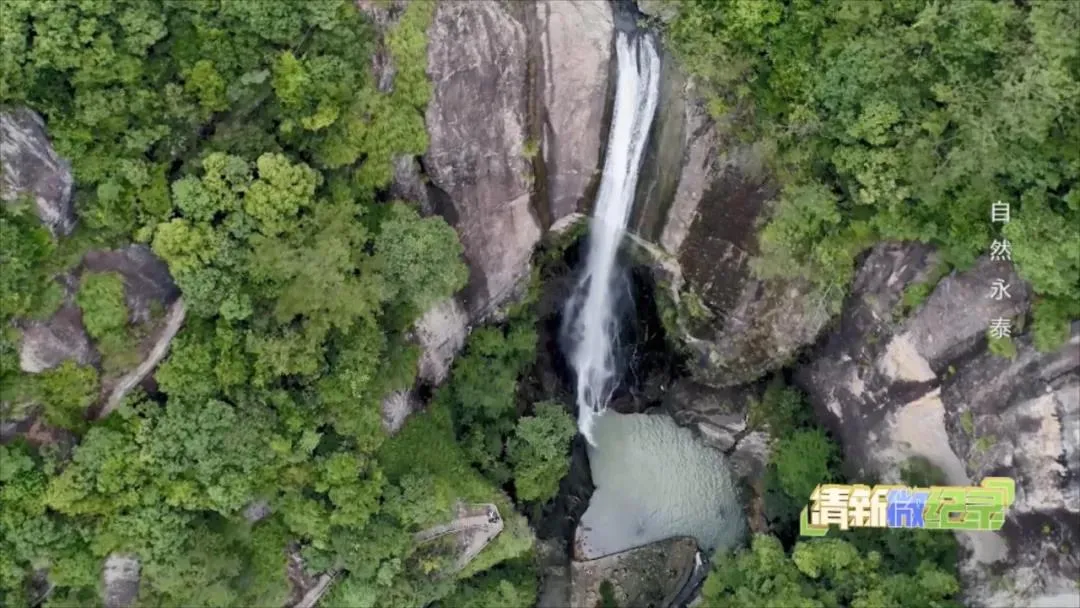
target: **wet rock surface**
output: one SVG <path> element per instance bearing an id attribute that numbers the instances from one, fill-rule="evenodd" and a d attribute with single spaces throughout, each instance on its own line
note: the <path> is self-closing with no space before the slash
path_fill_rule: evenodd
<path id="1" fill-rule="evenodd" d="M 20 108 L 0 108 L 0 201 L 13 202 L 25 198 L 31 201 L 38 216 L 54 235 L 65 235 L 71 232 L 76 222 L 72 199 L 73 180 L 70 163 L 58 157 L 51 144 L 42 117 L 30 109 Z"/>
<path id="2" fill-rule="evenodd" d="M 757 251 L 757 228 L 767 212 L 767 203 L 777 194 L 776 182 L 764 166 L 764 152 L 760 145 L 735 144 L 712 119 L 690 83 L 668 63 L 660 96 L 671 101 L 661 105 L 654 137 L 649 143 L 634 223 L 642 236 L 654 243 L 657 277 L 665 283 L 676 306 L 678 336 L 692 356 L 690 371 L 698 381 L 717 387 L 733 386 L 754 380 L 790 362 L 801 348 L 814 342 L 831 317 L 827 298 L 814 293 L 809 284 L 801 280 L 758 279 L 751 271 L 750 261 Z"/>
<path id="3" fill-rule="evenodd" d="M 571 563 L 571 582 L 570 607 L 590 607 L 598 605 L 601 599 L 600 588 L 605 581 L 610 582 L 616 604 L 622 606 L 665 608 L 672 605 L 675 599 L 693 576 L 697 564 L 698 548 L 693 538 L 680 537 L 657 542 L 646 546 L 593 560 Z"/>
<path id="4" fill-rule="evenodd" d="M 751 486 L 762 478 L 770 455 L 770 434 L 765 430 L 752 427 L 748 418 L 751 401 L 760 397 L 756 388 L 751 386 L 717 389 L 687 378 L 677 381 L 667 393 L 661 411 L 670 415 L 679 424 L 693 429 L 697 437 L 707 445 L 727 455 L 735 476 Z"/>
<path id="5" fill-rule="evenodd" d="M 880 244 L 863 261 L 837 328 L 825 339 L 809 362 L 796 371 L 796 380 L 809 394 L 819 418 L 843 443 L 851 477 L 897 482 L 900 468 L 911 457 L 923 457 L 942 470 L 949 485 L 974 485 L 987 476 L 1010 476 L 1017 481 L 1017 498 L 1001 532 L 958 534 L 965 551 L 959 568 L 969 603 L 991 606 L 1053 605 L 1063 597 L 1075 597 L 1075 582 L 1080 566 L 1074 548 L 1080 537 L 1080 459 L 1076 447 L 1080 440 L 1080 323 L 1074 324 L 1070 341 L 1055 353 L 1038 353 L 1024 334 L 1015 338 L 1016 356 L 1010 359 L 987 352 L 986 332 L 992 319 L 1024 317 L 1030 303 L 1030 292 L 1008 263 L 979 260 L 971 269 L 942 278 L 927 300 L 906 317 L 897 312 L 905 288 L 928 277 L 937 261 L 930 247 L 916 244 Z M 1010 285 L 1010 297 L 999 300 L 989 297 L 993 280 L 1000 278 Z"/>

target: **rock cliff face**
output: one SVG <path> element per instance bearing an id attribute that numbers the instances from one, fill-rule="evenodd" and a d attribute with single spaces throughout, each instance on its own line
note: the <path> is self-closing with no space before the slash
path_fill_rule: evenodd
<path id="1" fill-rule="evenodd" d="M 423 352 L 419 375 L 425 383 L 440 384 L 472 324 L 499 316 L 500 308 L 519 294 L 530 273 L 531 254 L 544 232 L 587 205 L 598 181 L 604 147 L 613 25 L 612 6 L 605 0 L 546 0 L 524 3 L 489 0 L 446 0 L 438 3 L 428 33 L 428 72 L 434 91 L 425 114 L 430 146 L 422 159 L 401 158 L 397 160 L 391 196 L 419 202 L 424 212 L 441 214 L 459 233 L 470 270 L 470 282 L 460 295 L 429 310 L 415 327 L 414 335 Z M 380 29 L 392 24 L 407 0 L 384 5 L 363 0 L 357 3 Z M 375 69 L 381 87 L 392 88 L 394 67 L 377 52 Z"/>
<path id="2" fill-rule="evenodd" d="M 522 19 L 512 11 L 511 6 L 496 2 L 449 1 L 438 4 L 428 35 L 428 72 L 434 88 L 426 119 L 431 144 L 422 161 L 433 186 L 443 194 L 438 209 L 458 231 L 472 272 L 463 299 L 470 316 L 481 317 L 494 305 L 509 298 L 528 270 L 529 257 L 542 232 L 531 208 L 532 166 L 524 151 L 528 133 L 528 34 Z"/>
<path id="3" fill-rule="evenodd" d="M 544 230 L 585 203 L 599 175 L 613 27 L 611 5 L 601 0 L 545 1 L 530 3 L 449 0 L 439 3 L 428 36 L 428 70 L 434 92 L 425 117 L 431 142 L 422 162 L 431 186 L 432 207 L 458 229 L 472 273 L 462 301 L 470 319 L 479 320 L 510 299 L 529 272 L 529 259 Z"/>
<path id="4" fill-rule="evenodd" d="M 611 6 L 608 2 L 547 0 L 536 4 L 537 27 L 541 53 L 534 59 L 539 66 L 539 116 L 535 117 L 540 126 L 543 169 L 538 178 L 546 181 L 546 213 L 541 214 L 548 225 L 574 212 L 590 206 L 602 171 L 601 163 L 606 142 L 603 136 L 606 132 L 605 109 L 607 102 L 614 26 Z"/>
<path id="5" fill-rule="evenodd" d="M 639 186 L 634 226 L 641 236 L 654 244 L 657 273 L 676 305 L 671 330 L 692 354 L 691 372 L 698 381 L 719 388 L 751 381 L 789 362 L 798 350 L 814 341 L 831 316 L 826 298 L 811 293 L 810 285 L 802 281 L 758 280 L 752 273 L 748 262 L 757 251 L 756 231 L 777 188 L 764 165 L 760 146 L 730 143 L 685 80 L 670 60 L 665 69 L 662 103 Z"/>
<path id="6" fill-rule="evenodd" d="M 38 216 L 54 235 L 65 235 L 70 233 L 76 222 L 72 201 L 72 189 L 73 181 L 70 164 L 56 155 L 48 138 L 42 118 L 36 113 L 26 108 L 0 110 L 0 200 L 12 202 L 24 197 L 33 201 Z"/>
<path id="7" fill-rule="evenodd" d="M 1017 498 L 1001 532 L 959 535 L 967 551 L 960 567 L 969 600 L 978 605 L 1002 606 L 1033 605 L 1076 593 L 1075 579 L 1080 563 L 1073 548 L 1080 542 L 1080 381 L 1080 323 L 1074 325 L 1070 342 L 1057 352 L 1046 354 L 1035 351 L 1026 335 L 1015 339 L 1017 354 L 1012 360 L 987 352 L 985 333 L 992 319 L 1022 317 L 1028 309 L 1030 292 L 1008 263 L 983 259 L 967 272 L 955 273 L 940 281 L 929 298 L 906 319 L 896 313 L 905 287 L 926 277 L 936 262 L 929 248 L 919 245 L 881 244 L 872 251 L 859 270 L 838 328 L 825 340 L 811 362 L 797 371 L 797 380 L 810 395 L 820 419 L 841 438 L 852 476 L 898 482 L 898 468 L 911 457 L 922 456 L 941 469 L 950 485 L 973 485 L 986 476 L 1008 476 L 1017 481 Z M 998 300 L 989 297 L 991 282 L 998 277 L 1009 283 L 1011 298 Z"/>

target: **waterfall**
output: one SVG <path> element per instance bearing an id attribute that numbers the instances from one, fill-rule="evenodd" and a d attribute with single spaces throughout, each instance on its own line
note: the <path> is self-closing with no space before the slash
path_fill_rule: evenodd
<path id="1" fill-rule="evenodd" d="M 659 94 L 660 61 L 652 35 L 618 32 L 616 42 L 618 67 L 615 99 L 606 157 L 589 237 L 585 271 L 569 304 L 568 326 L 564 330 L 570 335 L 573 348 L 570 361 L 577 375 L 578 426 L 582 434 L 592 443 L 591 429 L 594 417 L 603 412 L 618 382 L 616 351 L 619 321 L 615 310 L 616 258 L 630 214 L 641 161 L 656 108 Z"/>

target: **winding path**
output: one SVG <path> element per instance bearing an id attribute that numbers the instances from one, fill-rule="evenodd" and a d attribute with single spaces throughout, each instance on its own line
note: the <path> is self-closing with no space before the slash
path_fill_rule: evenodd
<path id="1" fill-rule="evenodd" d="M 426 543 L 447 535 L 456 534 L 461 536 L 460 552 L 453 568 L 452 572 L 460 571 L 503 530 L 504 523 L 495 504 L 488 503 L 458 507 L 458 518 L 448 523 L 437 525 L 416 533 L 413 538 L 417 544 Z"/>

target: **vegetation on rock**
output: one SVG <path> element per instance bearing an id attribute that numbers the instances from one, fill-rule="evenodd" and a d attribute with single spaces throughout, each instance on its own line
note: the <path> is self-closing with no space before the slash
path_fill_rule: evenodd
<path id="1" fill-rule="evenodd" d="M 784 431 L 776 436 L 765 480 L 765 513 L 769 530 L 753 537 L 750 548 L 717 557 L 701 593 L 706 605 L 756 606 L 775 605 L 821 608 L 832 606 L 867 608 L 878 606 L 958 606 L 959 584 L 956 577 L 957 542 L 953 536 L 928 530 L 855 529 L 844 532 L 833 530 L 823 539 L 799 539 L 798 534 L 798 514 L 808 503 L 810 494 L 819 483 L 845 483 L 839 468 L 840 449 L 813 420 L 804 396 L 777 379 L 770 383 L 762 402 L 776 407 L 768 411 L 768 427 Z M 901 470 L 905 483 L 924 486 L 941 483 L 941 473 L 925 460 L 914 460 Z M 863 478 L 858 483 L 874 483 Z"/>
<path id="2" fill-rule="evenodd" d="M 759 235 L 761 254 L 755 266 L 763 276 L 806 276 L 825 288 L 849 283 L 857 254 L 882 239 L 923 241 L 939 247 L 948 263 L 963 268 L 987 251 L 998 234 L 989 214 L 997 200 L 1010 204 L 1011 220 L 1004 228 L 1018 272 L 1039 294 L 1034 331 L 1042 348 L 1053 348 L 1065 338 L 1068 320 L 1080 318 L 1080 243 L 1074 227 L 1080 224 L 1079 114 L 1073 101 L 1080 95 L 1079 49 L 1080 4 L 1047 0 L 1019 3 L 953 2 L 901 2 L 686 0 L 669 26 L 668 35 L 682 62 L 707 92 L 714 116 L 734 116 L 748 138 L 771 141 L 777 151 L 774 165 L 783 185 L 770 220 Z"/>
<path id="3" fill-rule="evenodd" d="M 33 572 L 45 571 L 51 589 L 46 605 L 96 604 L 102 559 L 116 551 L 137 555 L 141 565 L 140 605 L 281 605 L 290 595 L 288 552 L 298 550 L 309 573 L 331 570 L 341 573 L 329 603 L 371 606 L 424 605 L 445 597 L 448 605 L 528 605 L 535 596 L 536 576 L 528 559 L 533 533 L 502 489 L 519 473 L 528 496 L 546 495 L 561 472 L 555 453 L 566 448 L 566 421 L 545 406 L 518 425 L 514 394 L 517 377 L 533 358 L 536 339 L 529 318 L 475 333 L 448 386 L 393 439 L 383 429 L 379 402 L 391 391 L 413 386 L 418 354 L 405 335 L 421 312 L 464 286 L 467 276 L 456 234 L 440 217 L 421 217 L 409 203 L 384 201 L 395 156 L 422 154 L 427 144 L 423 113 L 431 91 L 425 75 L 426 29 L 434 6 L 416 1 L 384 33 L 376 30 L 350 0 L 284 0 L 278 3 L 60 0 L 47 4 L 12 0 L 0 20 L 0 104 L 25 104 L 44 115 L 57 152 L 73 162 L 81 233 L 57 244 L 23 207 L 0 208 L 3 271 L 0 275 L 0 323 L 49 313 L 60 300 L 51 280 L 90 247 L 145 242 L 166 262 L 186 302 L 189 317 L 156 375 L 159 393 L 134 393 L 104 421 L 88 422 L 84 412 L 98 398 L 98 370 L 69 362 L 32 378 L 12 366 L 18 335 L 1 339 L 3 402 L 16 395 L 42 405 L 46 422 L 82 433 L 70 451 L 18 441 L 0 448 L 0 605 L 29 604 Z M 108 373 L 132 342 L 122 280 L 115 274 L 83 273 L 76 299 Z M 505 528 L 465 569 L 445 577 L 457 554 L 453 543 L 414 544 L 413 533 L 453 518 L 457 503 L 496 503 Z M 380 92 L 369 68 L 377 43 L 386 46 L 396 70 L 390 92 Z M 254 504 L 268 505 L 270 513 L 252 516 Z M 513 463 L 504 446 L 513 435 L 515 442 Z"/>

